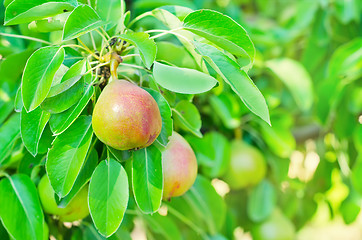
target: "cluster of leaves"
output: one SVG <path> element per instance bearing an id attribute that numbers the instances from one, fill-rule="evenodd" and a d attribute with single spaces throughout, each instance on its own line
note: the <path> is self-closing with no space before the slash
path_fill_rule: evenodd
<path id="1" fill-rule="evenodd" d="M 328 204 L 332 217 L 341 213 L 346 223 L 352 223 L 359 214 L 362 189 L 361 175 L 362 129 L 357 117 L 361 114 L 361 72 L 360 1 L 299 1 L 283 3 L 279 1 L 226 1 L 150 0 L 130 1 L 127 8 L 122 0 L 75 1 L 16 0 L 5 2 L 0 8 L 5 26 L 0 28 L 0 54 L 4 58 L 0 66 L 0 205 L 7 208 L 0 208 L 0 239 L 9 239 L 8 233 L 15 239 L 39 239 L 46 235 L 48 227 L 51 235 L 63 238 L 90 239 L 111 235 L 115 239 L 129 239 L 132 230 L 141 218 L 148 237 L 171 239 L 216 239 L 233 238 L 234 229 L 239 225 L 248 230 L 265 221 L 278 206 L 299 230 L 316 214 L 319 204 Z M 160 108 L 163 124 L 162 131 L 156 142 L 148 148 L 135 151 L 118 151 L 100 143 L 93 134 L 91 126 L 91 113 L 99 93 L 110 75 L 111 67 L 107 54 L 112 51 L 119 53 L 123 60 L 117 70 L 117 76 L 137 83 L 153 96 Z M 162 174 L 161 153 L 173 129 L 183 133 L 197 155 L 200 173 L 194 185 L 184 196 L 162 203 Z M 228 193 L 224 198 L 217 193 L 210 181 L 215 178 L 222 178 L 229 166 L 231 150 L 230 139 L 241 138 L 263 150 L 268 166 L 268 174 L 262 182 L 253 188 Z M 35 187 L 43 174 L 48 174 L 59 205 L 66 206 L 75 194 L 89 182 L 89 208 L 92 215 L 70 229 L 65 228 L 54 219 L 43 213 Z M 194 10 L 200 8 L 211 8 L 230 15 L 233 19 L 212 10 Z M 167 209 L 168 215 L 157 213 L 162 204 Z M 292 159 L 299 156 L 303 162 L 301 166 Z M 248 33 L 238 23 L 247 29 Z"/>
<path id="2" fill-rule="evenodd" d="M 34 1 L 16 0 L 5 4 L 4 26 L 19 25 L 20 36 L 11 32 L 15 27 L 4 27 L 11 33 L 2 33 L 6 40 L 15 37 L 36 42 L 28 45 L 26 50 L 6 55 L 1 67 L 2 71 L 6 71 L 6 80 L 2 82 L 3 93 L 7 98 L 2 107 L 0 135 L 1 149 L 0 167 L 3 178 L 0 183 L 0 204 L 9 206 L 0 210 L 1 221 L 8 232 L 14 239 L 42 239 L 46 232 L 47 224 L 51 225 L 53 220 L 44 216 L 35 186 L 44 172 L 48 176 L 59 206 L 66 206 L 83 186 L 89 183 L 88 203 L 91 219 L 99 233 L 107 237 L 113 235 L 119 227 L 126 211 L 148 214 L 156 213 L 161 205 L 163 182 L 161 154 L 173 130 L 172 115 L 176 127 L 202 138 L 200 113 L 192 102 L 194 95 L 209 91 L 217 84 L 227 84 L 253 113 L 270 124 L 268 109 L 264 98 L 247 73 L 255 59 L 255 48 L 246 31 L 232 19 L 216 11 L 206 10 L 194 11 L 188 8 L 175 6 L 155 9 L 130 20 L 130 12 L 125 12 L 125 3 L 119 0 L 84 3 L 73 0 L 65 1 Z M 102 144 L 93 136 L 91 114 L 100 92 L 110 76 L 130 80 L 145 88 L 155 99 L 160 108 L 163 124 L 161 134 L 152 146 L 135 151 L 118 151 Z M 167 208 L 179 218 L 186 219 L 183 214 L 195 213 L 205 220 L 209 231 L 195 229 L 198 235 L 215 235 L 221 229 L 226 209 L 223 201 L 206 178 L 199 176 L 191 190 L 184 198 L 172 201 Z M 164 24 L 164 28 L 142 31 L 139 21 L 149 15 Z M 178 66 L 170 59 L 173 49 L 188 57 L 192 67 Z M 143 216 L 150 225 L 160 224 L 161 214 Z M 179 41 L 184 48 L 167 41 L 155 41 L 168 34 L 175 36 L 173 41 Z M 113 52 L 121 58 L 121 63 L 114 68 Z M 159 228 L 166 229 L 171 225 L 180 234 L 171 221 Z M 236 59 L 242 59 L 247 63 L 240 66 Z M 8 69 L 16 66 L 16 70 L 9 74 Z M 195 209 L 179 212 L 182 207 Z M 160 47 L 168 56 L 162 57 Z M 187 220 L 182 220 L 187 224 L 196 227 Z M 27 27 L 26 32 L 22 32 L 21 26 Z M 176 57 L 177 62 L 184 59 Z"/>

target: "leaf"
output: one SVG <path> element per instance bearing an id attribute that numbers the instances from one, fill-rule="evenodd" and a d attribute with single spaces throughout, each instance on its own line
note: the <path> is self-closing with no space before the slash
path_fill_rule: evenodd
<path id="1" fill-rule="evenodd" d="M 291 121 L 286 112 L 283 117 L 278 117 L 272 118 L 273 122 L 273 127 L 270 126 L 263 122 L 260 122 L 260 131 L 264 140 L 268 146 L 270 150 L 278 156 L 285 158 L 289 157 L 296 146 L 295 140 L 291 132 L 291 123 L 287 122 Z"/>
<path id="2" fill-rule="evenodd" d="M 172 109 L 175 114 L 174 115 L 175 124 L 182 128 L 183 130 L 188 131 L 192 133 L 196 136 L 201 138 L 202 136 L 202 132 L 201 134 L 200 129 L 202 124 L 201 121 L 201 117 L 199 112 L 195 105 L 194 106 L 191 102 L 184 100 L 183 100 L 178 103 L 174 109 Z"/>
<path id="3" fill-rule="evenodd" d="M 169 240 L 180 240 L 182 239 L 181 235 L 182 236 L 180 231 L 178 227 L 174 222 L 171 217 L 167 216 L 163 216 L 158 213 L 156 213 L 152 215 L 145 215 L 143 216 L 148 226 L 148 229 L 162 236 L 162 239 Z"/>
<path id="4" fill-rule="evenodd" d="M 20 95 L 22 95 L 21 92 L 21 86 L 20 86 L 17 91 L 14 103 L 14 110 L 17 112 L 21 112 L 23 108 L 22 96 Z"/>
<path id="5" fill-rule="evenodd" d="M 14 239 L 35 240 L 43 240 L 44 222 L 44 217 L 35 185 L 28 176 L 21 174 L 17 174 L 10 177 L 2 179 L 0 182 L 0 205 L 2 206 L 0 209 L 0 217 L 6 229 Z"/>
<path id="6" fill-rule="evenodd" d="M 188 68 L 192 68 L 195 69 L 196 65 L 195 61 L 192 57 L 183 46 L 174 44 L 174 43 L 166 41 L 158 41 L 156 42 L 157 48 L 157 53 L 156 60 L 160 60 L 165 61 L 174 65 L 178 67 Z M 172 52 L 172 54 L 169 53 Z"/>
<path id="7" fill-rule="evenodd" d="M 86 63 L 87 63 L 86 59 L 84 59 L 77 62 L 70 67 L 65 73 L 58 84 L 52 86 L 47 96 L 47 98 L 53 97 L 67 90 L 80 80 L 86 69 Z"/>
<path id="8" fill-rule="evenodd" d="M 286 58 L 279 59 L 273 59 L 266 62 L 266 66 L 272 70 L 276 75 L 287 87 L 290 91 L 300 109 L 304 111 L 308 111 L 312 106 L 313 101 L 313 97 L 312 80 L 309 74 L 303 66 L 298 62 L 294 60 Z"/>
<path id="9" fill-rule="evenodd" d="M 16 88 L 15 84 L 12 83 L 7 81 L 3 81 L 3 78 L 0 84 L 0 125 L 2 124 L 13 111 L 14 107 L 14 101 L 16 94 Z"/>
<path id="10" fill-rule="evenodd" d="M 222 176 L 226 171 L 229 166 L 231 157 L 231 149 L 230 144 L 227 138 L 218 132 L 213 131 L 207 133 L 202 139 L 192 136 L 186 138 L 191 145 L 195 152 L 197 160 L 201 168 L 202 173 L 206 176 L 212 178 L 216 178 Z"/>
<path id="11" fill-rule="evenodd" d="M 198 209 L 204 212 L 204 217 L 207 223 L 208 228 L 210 233 L 213 234 L 220 230 L 223 225 L 226 214 L 226 206 L 223 200 L 220 195 L 218 195 L 214 188 L 210 183 L 211 182 L 202 176 L 198 176 L 193 186 L 190 190 L 188 196 L 188 202 L 192 205 L 194 209 Z"/>
<path id="12" fill-rule="evenodd" d="M 156 53 L 157 51 L 156 44 L 153 39 L 149 39 L 149 34 L 142 32 L 130 32 L 132 33 L 123 34 L 119 35 L 120 38 L 129 42 L 133 45 L 139 50 L 142 61 L 147 68 L 151 67 L 156 58 Z"/>
<path id="13" fill-rule="evenodd" d="M 80 36 L 106 24 L 90 6 L 86 5 L 79 5 L 79 6 L 75 8 L 69 16 L 65 23 L 63 33 L 63 41 L 68 40 L 79 37 Z"/>
<path id="14" fill-rule="evenodd" d="M 218 195 L 214 188 L 211 184 L 209 180 L 202 176 L 198 175 L 194 184 L 188 192 L 180 198 L 181 202 L 176 198 L 168 204 L 173 207 L 168 211 L 172 214 L 177 209 L 185 218 L 191 222 L 198 221 L 198 226 L 203 226 L 201 225 L 206 224 L 206 228 L 208 232 L 212 235 L 216 234 L 222 227 L 224 223 L 226 215 L 226 205 L 224 201 L 220 195 Z M 182 202 L 184 202 L 187 204 L 186 208 Z"/>
<path id="15" fill-rule="evenodd" d="M 188 30 L 198 35 L 203 37 L 217 45 L 227 51 L 234 55 L 241 56 L 247 54 L 250 59 L 250 62 L 253 63 L 255 55 L 255 49 L 253 44 L 249 36 L 243 27 L 241 26 L 231 18 L 218 12 L 211 10 L 206 10 L 205 9 L 201 10 L 195 11 L 186 16 L 183 22 L 184 29 Z"/>
<path id="16" fill-rule="evenodd" d="M 121 164 L 112 159 L 107 159 L 109 160 L 102 161 L 97 167 L 92 176 L 90 181 L 88 202 L 91 216 L 94 223 L 97 229 L 103 236 L 108 237 L 115 233 L 121 223 L 128 204 L 129 194 L 129 188 L 127 175 Z"/>
<path id="17" fill-rule="evenodd" d="M 190 32 L 186 30 L 181 29 L 182 27 L 182 23 L 177 16 L 173 15 L 172 13 L 167 10 L 159 8 L 152 10 L 152 16 L 153 16 L 163 23 L 164 25 L 173 30 L 177 39 L 182 43 L 189 53 L 194 59 L 195 63 L 199 65 L 200 69 L 202 67 L 201 62 L 201 56 L 197 53 L 195 52 L 195 48 L 190 40 L 194 38 L 194 35 Z"/>
<path id="18" fill-rule="evenodd" d="M 39 142 L 40 139 L 44 129 L 50 117 L 50 113 L 44 111 L 39 107 L 36 108 L 36 109 L 31 112 L 27 113 L 24 107 L 21 113 L 21 134 L 22 140 L 25 146 L 30 153 L 34 156 L 36 156 L 38 152 L 38 148 Z"/>
<path id="19" fill-rule="evenodd" d="M 19 138 L 20 134 L 20 115 L 21 114 L 17 113 L 11 116 L 0 128 L 0 167 L 2 162 L 6 157 L 7 157 L 11 150 L 15 141 Z"/>
<path id="20" fill-rule="evenodd" d="M 18 166 L 18 173 L 21 173 L 26 175 L 30 177 L 32 176 L 32 172 L 34 169 L 34 168 L 38 166 L 45 157 L 46 156 L 42 155 L 39 154 L 35 157 L 28 152 L 26 152 L 20 162 Z"/>
<path id="21" fill-rule="evenodd" d="M 162 145 L 162 146 L 166 147 L 166 146 L 168 142 L 168 137 L 172 135 L 173 127 L 173 122 L 171 117 L 172 115 L 171 109 L 167 101 L 162 95 L 162 94 L 154 90 L 146 88 L 143 88 L 149 93 L 150 93 L 157 103 L 160 110 L 162 121 L 162 127 L 161 132 L 157 139 Z"/>
<path id="22" fill-rule="evenodd" d="M 65 11 L 70 11 L 77 5 L 77 1 L 67 0 L 15 0 L 10 3 L 7 7 L 5 11 L 5 25 L 12 25 L 24 23 L 28 23 L 35 20 L 39 20 L 59 14 Z"/>
<path id="23" fill-rule="evenodd" d="M 125 9 L 125 4 L 124 0 L 97 0 L 96 3 L 95 9 L 98 14 L 103 21 L 108 23 L 105 28 L 107 30 L 111 28 L 118 23 L 118 22 L 122 17 L 124 13 Z"/>
<path id="24" fill-rule="evenodd" d="M 51 184 L 55 192 L 62 198 L 66 196 L 71 190 L 81 169 L 91 142 L 93 133 L 91 125 L 91 116 L 81 116 L 75 121 L 73 125 L 60 135 L 56 137 L 53 143 L 53 147 L 49 150 L 46 165 L 46 170 Z"/>
<path id="25" fill-rule="evenodd" d="M 153 213 L 157 211 L 161 205 L 163 186 L 162 160 L 161 153 L 155 146 L 151 145 L 151 146 L 134 152 L 133 155 L 132 176 L 133 190 L 136 202 L 141 211 L 145 213 Z"/>
<path id="26" fill-rule="evenodd" d="M 62 92 L 61 93 L 51 97 L 47 97 L 41 104 L 41 108 L 53 114 L 63 112 L 68 109 L 79 101 L 83 94 L 85 89 L 84 79 L 78 81 L 68 89 Z"/>
<path id="27" fill-rule="evenodd" d="M 64 59 L 64 49 L 57 47 L 44 47 L 39 49 L 30 56 L 25 67 L 22 79 L 22 86 L 21 90 L 24 107 L 28 113 L 38 107 L 43 101 L 46 97 L 51 87 L 54 75 L 61 65 Z"/>
<path id="28" fill-rule="evenodd" d="M 361 70 L 362 60 L 362 51 L 361 47 L 362 43 L 362 37 L 353 40 L 337 48 L 333 54 L 330 60 L 328 67 L 328 75 L 330 79 L 333 79 L 333 82 L 345 84 L 361 78 L 362 74 L 362 68 Z M 340 80 L 343 79 L 343 81 Z"/>
<path id="29" fill-rule="evenodd" d="M 210 104 L 215 112 L 221 120 L 223 122 L 224 126 L 230 129 L 234 129 L 240 126 L 241 122 L 241 116 L 242 114 L 240 105 L 236 98 L 236 95 L 231 93 L 223 93 L 219 95 L 218 96 L 214 95 L 210 97 Z"/>
<path id="30" fill-rule="evenodd" d="M 108 154 L 109 154 L 111 158 L 113 158 L 119 162 L 124 162 L 131 158 L 132 156 L 132 152 L 129 150 L 118 150 L 111 147 L 107 145 Z"/>
<path id="31" fill-rule="evenodd" d="M 154 78 L 158 84 L 167 89 L 171 91 L 179 93 L 192 94 L 196 94 L 208 91 L 216 85 L 217 80 L 210 76 L 206 74 L 193 69 L 180 68 L 166 65 L 161 63 L 155 62 L 153 70 L 153 74 Z"/>
<path id="32" fill-rule="evenodd" d="M 0 76 L 2 76 L 2 80 L 14 82 L 17 82 L 19 78 L 21 78 L 24 68 L 28 59 L 33 52 L 34 51 L 32 48 L 28 48 L 30 49 L 17 53 L 16 53 L 6 56 L 6 58 L 1 60 L 0 67 Z M 11 71 L 8 70 L 11 69 Z"/>
<path id="33" fill-rule="evenodd" d="M 276 205 L 277 196 L 274 188 L 272 184 L 267 180 L 263 180 L 263 181 L 253 188 L 248 196 L 247 208 L 247 212 L 250 219 L 255 222 L 259 222 L 264 220 L 268 218 L 274 209 Z"/>
<path id="34" fill-rule="evenodd" d="M 92 149 L 91 148 L 88 152 L 83 164 L 83 165 L 69 194 L 59 201 L 58 206 L 60 207 L 66 207 L 73 198 L 86 184 L 90 179 L 98 163 L 98 155 L 96 150 Z M 56 200 L 58 199 L 57 197 Z"/>
<path id="35" fill-rule="evenodd" d="M 216 72 L 223 78 L 225 82 L 229 84 L 234 92 L 238 95 L 247 107 L 255 114 L 261 118 L 265 121 L 270 125 L 270 120 L 269 111 L 264 98 L 256 86 L 247 74 L 246 72 L 240 69 L 239 65 L 222 52 L 211 46 L 200 42 L 194 41 L 195 46 L 200 53 Z"/>
<path id="36" fill-rule="evenodd" d="M 61 113 L 52 115 L 49 121 L 50 126 L 53 133 L 56 135 L 60 134 L 67 130 L 78 117 L 86 106 L 93 95 L 95 90 L 94 89 L 94 85 L 93 87 L 90 83 L 86 88 L 82 97 L 81 98 L 77 103 L 67 110 Z"/>

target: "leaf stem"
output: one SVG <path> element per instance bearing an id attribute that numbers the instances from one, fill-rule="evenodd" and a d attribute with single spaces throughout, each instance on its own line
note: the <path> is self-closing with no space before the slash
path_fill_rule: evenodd
<path id="1" fill-rule="evenodd" d="M 127 54 L 129 55 L 121 56 L 123 60 L 124 59 L 132 57 L 139 56 L 140 56 L 140 54 Z"/>
<path id="2" fill-rule="evenodd" d="M 92 44 L 94 51 L 98 50 L 96 48 L 96 46 L 93 35 L 91 32 L 89 32 Z"/>
<path id="3" fill-rule="evenodd" d="M 108 62 L 100 64 L 99 64 L 94 67 L 90 69 L 86 72 L 82 75 L 85 75 L 102 66 L 107 65 L 110 63 Z"/>
<path id="4" fill-rule="evenodd" d="M 146 12 L 142 14 L 133 19 L 128 25 L 128 29 L 129 28 L 135 23 L 143 18 L 144 18 L 148 16 L 152 16 L 152 12 Z"/>
<path id="5" fill-rule="evenodd" d="M 78 42 L 83 46 L 83 50 L 84 49 L 89 53 L 95 58 L 99 60 L 99 57 L 98 56 L 94 54 L 95 53 L 91 51 L 80 39 L 81 38 L 77 38 Z"/>
<path id="6" fill-rule="evenodd" d="M 97 29 L 94 30 L 102 37 L 104 41 L 108 44 L 109 39 L 106 38 L 102 32 L 101 32 Z"/>
<path id="7" fill-rule="evenodd" d="M 6 176 L 4 177 L 10 178 L 10 175 L 4 171 L 0 171 L 0 178 Z"/>
<path id="8" fill-rule="evenodd" d="M 0 32 L 0 36 L 11 37 L 15 38 L 19 38 L 29 40 L 38 42 L 43 43 L 48 45 L 52 45 L 52 43 L 41 39 L 31 37 L 27 36 L 19 35 L 15 34 L 1 33 Z"/>
<path id="9" fill-rule="evenodd" d="M 180 30 L 183 28 L 182 27 L 178 28 L 170 30 L 154 30 L 144 31 L 147 33 L 162 32 L 159 34 L 155 35 L 149 38 L 152 39 L 153 39 L 161 37 L 168 34 L 172 34 L 183 39 L 189 43 L 190 44 L 192 44 L 190 40 L 184 36 L 178 33 L 174 32 L 175 31 Z"/>
<path id="10" fill-rule="evenodd" d="M 101 30 L 107 38 L 109 41 L 110 37 L 103 27 L 100 27 Z"/>
<path id="11" fill-rule="evenodd" d="M 122 66 L 126 66 L 139 69 L 146 70 L 147 70 L 147 69 L 141 66 L 135 65 L 133 64 L 121 63 L 118 65 Z"/>

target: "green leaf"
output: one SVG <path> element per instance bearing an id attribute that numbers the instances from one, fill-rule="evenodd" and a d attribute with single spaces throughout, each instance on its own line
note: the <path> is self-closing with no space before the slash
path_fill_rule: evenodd
<path id="1" fill-rule="evenodd" d="M 362 51 L 361 47 L 362 43 L 362 37 L 353 40 L 337 48 L 333 54 L 330 60 L 328 67 L 328 75 L 330 79 L 333 79 L 333 82 L 341 84 L 346 84 L 353 81 L 361 78 L 362 74 Z M 343 81 L 339 80 L 343 79 Z"/>
<path id="2" fill-rule="evenodd" d="M 111 147 L 107 145 L 107 148 L 109 155 L 110 153 L 110 157 L 115 159 L 116 160 L 120 162 L 123 162 L 131 158 L 132 156 L 132 152 L 129 150 L 118 150 Z"/>
<path id="3" fill-rule="evenodd" d="M 6 157 L 7 157 L 11 150 L 15 142 L 20 136 L 20 115 L 21 114 L 17 113 L 11 116 L 0 128 L 0 167 L 2 162 Z"/>
<path id="4" fill-rule="evenodd" d="M 309 74 L 303 66 L 298 62 L 294 60 L 286 58 L 279 59 L 273 59 L 266 62 L 266 66 L 272 70 L 276 75 L 287 87 L 290 91 L 300 109 L 304 111 L 308 111 L 312 106 L 313 101 L 313 97 L 312 80 Z"/>
<path id="5" fill-rule="evenodd" d="M 53 133 L 57 135 L 62 133 L 69 128 L 72 124 L 78 117 L 86 106 L 93 95 L 95 91 L 94 87 L 90 83 L 86 88 L 82 97 L 81 98 L 77 103 L 67 110 L 61 113 L 52 115 L 49 121 L 50 126 Z"/>
<path id="6" fill-rule="evenodd" d="M 186 16 L 184 20 L 184 29 L 188 30 L 198 35 L 203 37 L 229 52 L 234 55 L 241 56 L 245 56 L 245 53 L 250 58 L 250 62 L 253 63 L 255 55 L 255 49 L 253 44 L 249 36 L 243 27 L 229 17 L 218 12 L 211 10 L 206 10 L 204 9 L 202 10 L 195 11 Z"/>
<path id="7" fill-rule="evenodd" d="M 98 155 L 96 150 L 92 149 L 89 150 L 83 164 L 82 169 L 81 169 L 71 190 L 68 195 L 61 199 L 58 205 L 60 207 L 66 207 L 73 198 L 86 184 L 90 179 L 98 163 Z M 57 197 L 56 200 L 58 199 Z"/>
<path id="8" fill-rule="evenodd" d="M 175 125 L 176 125 L 182 128 L 183 130 L 188 131 L 192 133 L 196 136 L 201 138 L 202 136 L 202 132 L 201 134 L 200 129 L 202 124 L 201 121 L 201 117 L 199 112 L 195 105 L 194 105 L 190 102 L 185 100 L 181 100 L 172 111 L 174 112 L 174 116 L 173 117 L 175 121 Z"/>
<path id="9" fill-rule="evenodd" d="M 130 32 L 132 33 L 123 34 L 119 35 L 120 38 L 129 42 L 133 45 L 139 50 L 142 61 L 147 68 L 151 67 L 156 58 L 156 53 L 157 51 L 156 44 L 153 39 L 149 39 L 149 34 L 142 32 Z"/>
<path id="10" fill-rule="evenodd" d="M 14 103 L 14 110 L 17 112 L 21 112 L 23 108 L 22 96 L 20 95 L 22 95 L 21 92 L 21 86 L 20 86 L 17 91 Z"/>
<path id="11" fill-rule="evenodd" d="M 234 92 L 238 95 L 247 107 L 255 114 L 261 118 L 265 121 L 270 125 L 270 120 L 269 111 L 265 101 L 264 97 L 245 71 L 240 69 L 240 66 L 225 54 L 213 47 L 209 45 L 195 41 L 194 42 L 195 46 L 200 53 L 216 72 L 223 78 L 225 82 L 229 84 Z"/>
<path id="12" fill-rule="evenodd" d="M 192 68 L 195 69 L 196 67 L 195 61 L 192 57 L 183 46 L 174 44 L 174 43 L 166 41 L 158 41 L 156 42 L 157 48 L 157 53 L 156 60 L 162 60 L 172 64 L 178 67 L 188 68 Z M 172 52 L 172 54 L 169 53 Z"/>
<path id="13" fill-rule="evenodd" d="M 77 5 L 77 1 L 67 0 L 15 0 L 10 3 L 7 7 L 5 13 L 5 25 L 12 25 L 24 23 L 28 23 L 35 20 L 39 20 L 59 14 L 65 11 L 70 11 Z"/>
<path id="14" fill-rule="evenodd" d="M 62 92 L 61 93 L 51 97 L 47 97 L 41 104 L 41 108 L 53 114 L 63 112 L 68 109 L 72 106 L 77 103 L 82 96 L 86 87 L 84 83 L 84 79 L 78 81 L 68 89 Z M 55 87 L 58 85 L 54 86 Z"/>
<path id="15" fill-rule="evenodd" d="M 28 59 L 33 52 L 34 51 L 32 48 L 28 48 L 30 49 L 17 53 L 16 53 L 6 56 L 6 58 L 1 60 L 0 69 L 0 76 L 2 76 L 2 79 L 6 81 L 17 82 L 21 77 L 25 66 Z M 11 71 L 8 70 L 11 69 Z"/>
<path id="16" fill-rule="evenodd" d="M 235 94 L 227 93 L 223 93 L 219 95 L 218 96 L 214 95 L 210 97 L 210 104 L 217 115 L 221 120 L 223 122 L 224 126 L 230 129 L 234 129 L 240 126 L 241 122 L 241 116 L 242 114 L 240 105 Z"/>
<path id="17" fill-rule="evenodd" d="M 103 21 L 108 23 L 105 28 L 107 30 L 111 28 L 118 23 L 118 22 L 122 17 L 124 13 L 125 9 L 125 4 L 124 0 L 97 0 L 96 3 L 95 9 L 98 14 Z"/>
<path id="18" fill-rule="evenodd" d="M 0 83 L 0 125 L 2 124 L 13 111 L 14 107 L 14 102 L 16 91 L 15 92 L 16 87 L 15 84 L 10 83 L 2 80 L 3 82 Z"/>
<path id="19" fill-rule="evenodd" d="M 248 196 L 247 208 L 247 212 L 250 219 L 255 222 L 259 222 L 264 220 L 268 218 L 274 209 L 276 205 L 277 196 L 274 188 L 272 184 L 267 180 L 263 180 L 263 181 L 253 188 Z"/>
<path id="20" fill-rule="evenodd" d="M 54 75 L 61 65 L 64 59 L 64 49 L 57 47 L 43 47 L 32 54 L 28 60 L 24 70 L 24 73 L 22 79 L 22 89 L 21 89 L 24 108 L 29 112 L 37 108 L 41 104 L 48 94 L 51 87 Z"/>
<path id="21" fill-rule="evenodd" d="M 163 186 L 162 160 L 161 153 L 155 146 L 151 145 L 151 146 L 134 152 L 133 155 L 132 176 L 133 190 L 136 202 L 141 211 L 145 213 L 153 213 L 157 211 L 161 205 Z"/>
<path id="22" fill-rule="evenodd" d="M 152 215 L 145 215 L 143 216 L 147 224 L 149 229 L 153 232 L 158 234 L 163 237 L 162 238 L 162 239 L 169 240 L 181 240 L 182 236 L 180 231 L 178 227 L 174 222 L 171 217 L 167 216 L 163 216 L 158 213 L 156 213 Z"/>
<path id="23" fill-rule="evenodd" d="M 28 151 L 34 156 L 36 156 L 38 152 L 38 148 L 39 142 L 40 139 L 44 129 L 50 117 L 50 113 L 44 111 L 39 107 L 37 108 L 31 112 L 27 113 L 24 107 L 21 113 L 21 136 L 24 144 Z"/>
<path id="24" fill-rule="evenodd" d="M 158 8 L 151 11 L 152 15 L 153 16 L 163 23 L 164 25 L 173 30 L 174 34 L 178 34 L 174 36 L 182 43 L 189 53 L 195 60 L 194 60 L 196 64 L 199 64 L 200 69 L 201 67 L 201 56 L 197 53 L 195 52 L 195 48 L 191 42 L 191 41 L 194 37 L 194 35 L 190 32 L 186 30 L 181 29 L 182 27 L 182 23 L 177 16 L 176 16 L 167 10 Z M 184 6 L 186 5 L 181 5 Z M 175 29 L 180 29 L 178 30 Z"/>
<path id="25" fill-rule="evenodd" d="M 109 160 L 102 161 L 97 167 L 92 176 L 90 181 L 88 202 L 91 216 L 94 223 L 97 229 L 103 236 L 108 237 L 115 233 L 121 223 L 128 204 L 129 196 L 129 188 L 127 175 L 121 164 L 112 159 L 107 159 Z"/>
<path id="26" fill-rule="evenodd" d="M 82 75 L 84 74 L 86 70 L 86 66 L 87 62 L 86 59 L 84 59 L 77 62 L 70 67 L 65 73 L 62 77 L 59 83 L 52 86 L 47 96 L 47 98 L 55 96 L 62 93 L 70 88 L 81 79 Z"/>
<path id="27" fill-rule="evenodd" d="M 201 168 L 202 173 L 206 176 L 212 178 L 216 178 L 222 176 L 226 171 L 229 166 L 231 155 L 231 149 L 230 144 L 227 138 L 220 133 L 213 131 L 214 132 L 209 132 L 201 139 L 197 137 L 191 136 L 186 138 L 194 150 L 196 155 L 197 160 Z"/>
<path id="28" fill-rule="evenodd" d="M 0 205 L 2 206 L 0 209 L 0 217 L 5 227 L 9 233 L 14 239 L 35 240 L 43 240 L 44 222 L 44 217 L 43 213 L 35 185 L 28 176 L 22 174 L 18 174 L 7 178 L 2 179 L 0 182 Z"/>
<path id="29" fill-rule="evenodd" d="M 166 65 L 161 63 L 155 62 L 153 70 L 153 74 L 154 78 L 158 84 L 167 89 L 171 91 L 179 93 L 192 94 L 196 94 L 208 91 L 216 85 L 217 80 L 210 76 L 202 72 L 197 71 L 193 69 L 180 68 Z"/>
<path id="30" fill-rule="evenodd" d="M 265 123 L 260 121 L 260 131 L 264 140 L 268 146 L 270 150 L 278 156 L 285 158 L 289 157 L 296 146 L 295 140 L 291 132 L 291 125 L 290 121 L 291 121 L 290 116 L 289 118 L 286 112 L 283 117 L 278 117 L 272 118 L 273 122 L 273 128 Z"/>
<path id="31" fill-rule="evenodd" d="M 80 36 L 106 24 L 90 6 L 86 5 L 81 5 L 77 7 L 76 7 L 69 16 L 64 26 L 63 35 L 63 40 L 68 40 L 79 37 Z"/>
<path id="32" fill-rule="evenodd" d="M 162 121 L 162 127 L 161 132 L 157 139 L 162 145 L 162 146 L 166 147 L 166 146 L 168 142 L 168 137 L 172 135 L 173 127 L 173 122 L 171 117 L 172 115 L 171 109 L 167 101 L 162 95 L 162 94 L 154 90 L 146 88 L 144 88 L 146 91 L 150 93 L 157 103 L 160 110 Z"/>
<path id="33" fill-rule="evenodd" d="M 223 226 L 226 215 L 226 206 L 224 201 L 220 195 L 218 195 L 214 188 L 211 184 L 206 178 L 199 175 L 196 179 L 195 183 L 187 193 L 183 197 L 191 208 L 191 211 L 202 219 L 206 224 L 209 233 L 212 235 L 216 234 L 221 228 Z"/>
<path id="34" fill-rule="evenodd" d="M 60 198 L 66 196 L 71 190 L 74 184 L 84 162 L 88 149 L 90 145 L 93 133 L 91 125 L 91 116 L 81 116 L 75 121 L 73 125 L 60 135 L 56 137 L 53 143 L 53 147 L 49 150 L 46 165 L 46 169 L 51 185 Z"/>
<path id="35" fill-rule="evenodd" d="M 34 168 L 38 166 L 45 157 L 46 156 L 42 155 L 39 154 L 35 157 L 28 152 L 26 152 L 20 162 L 18 168 L 18 173 L 21 173 L 29 176 L 30 177 L 32 176 L 32 172 L 34 169 Z"/>

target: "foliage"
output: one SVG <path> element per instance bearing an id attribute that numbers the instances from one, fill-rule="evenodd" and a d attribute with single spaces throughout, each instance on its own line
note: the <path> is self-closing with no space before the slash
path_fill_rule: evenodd
<path id="1" fill-rule="evenodd" d="M 131 232 L 141 226 L 149 239 L 232 239 L 238 226 L 260 239 L 267 224 L 277 225 L 272 219 L 279 219 L 290 228 L 290 236 L 307 225 L 323 206 L 328 205 L 330 219 L 341 216 L 347 224 L 354 222 L 360 213 L 362 194 L 362 114 L 362 71 L 361 4 L 358 0 L 276 1 L 141 0 L 135 1 L 113 0 L 19 0 L 5 1 L 0 6 L 0 86 L 0 239 L 47 239 L 51 235 L 61 239 L 131 239 Z M 106 84 L 116 78 L 128 80 L 143 88 L 155 99 L 162 117 L 162 132 L 152 145 L 144 149 L 116 150 L 98 140 L 92 130 L 92 112 L 98 98 Z M 162 201 L 163 181 L 162 154 L 173 131 L 181 133 L 190 144 L 196 155 L 199 171 L 194 185 L 182 196 Z M 264 155 L 267 168 L 262 181 L 239 190 L 230 189 L 227 182 L 234 141 L 243 141 Z M 36 188 L 45 173 L 50 180 L 58 207 L 65 208 L 83 187 L 88 188 L 88 205 L 90 216 L 66 228 L 58 217 L 44 213 Z"/>

